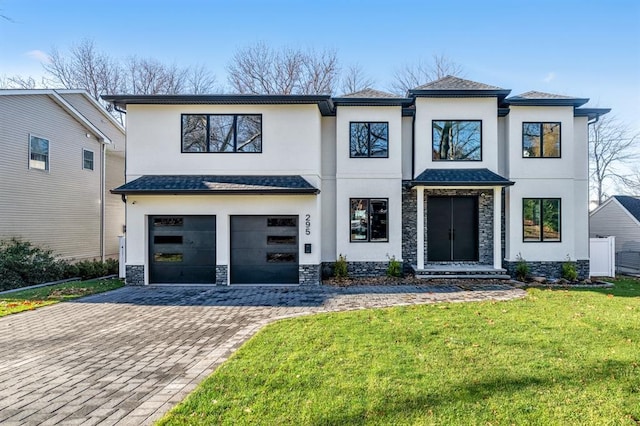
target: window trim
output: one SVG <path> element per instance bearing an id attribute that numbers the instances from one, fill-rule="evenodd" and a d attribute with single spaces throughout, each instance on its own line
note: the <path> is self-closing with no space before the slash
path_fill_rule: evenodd
<path id="1" fill-rule="evenodd" d="M 562 243 L 562 198 L 558 197 L 522 197 L 522 222 L 521 220 L 522 227 L 522 239 L 523 243 Z M 559 239 L 555 240 L 544 240 L 543 219 L 543 210 L 541 205 L 540 212 L 540 221 L 541 225 L 540 232 L 540 240 L 526 240 L 525 235 L 524 218 L 525 200 L 537 200 L 541 202 L 541 203 L 545 200 L 557 200 L 559 208 L 558 221 L 558 227 Z"/>
<path id="2" fill-rule="evenodd" d="M 354 158 L 358 159 L 365 158 L 389 158 L 389 121 L 349 121 L 349 158 Z M 367 124 L 368 129 L 368 133 L 367 156 L 356 156 L 352 155 L 351 148 L 351 129 L 353 124 Z M 386 124 L 387 128 L 387 147 L 385 156 L 372 156 L 371 153 L 371 124 Z"/>
<path id="3" fill-rule="evenodd" d="M 431 153 L 430 158 L 432 162 L 483 162 L 483 119 L 432 119 L 431 134 Z M 466 160 L 460 159 L 456 160 L 438 159 L 433 160 L 434 141 L 433 132 L 433 128 L 434 122 L 443 122 L 441 121 L 462 122 L 476 122 L 480 123 L 480 158 L 477 160 Z"/>
<path id="4" fill-rule="evenodd" d="M 89 149 L 83 148 L 82 151 L 82 169 L 84 170 L 95 171 L 95 153 L 94 151 Z M 91 152 L 92 154 L 91 165 L 92 163 L 92 168 L 86 168 L 85 165 L 85 152 Z"/>
<path id="5" fill-rule="evenodd" d="M 522 139 L 521 154 L 523 159 L 558 159 L 562 158 L 562 122 L 544 121 L 523 121 L 521 131 L 522 129 L 522 134 L 521 141 Z M 524 144 L 525 133 L 524 128 L 528 124 L 538 124 L 541 126 L 540 145 L 540 156 L 525 156 L 524 153 L 525 149 Z M 557 124 L 559 127 L 558 154 L 558 156 L 544 156 L 544 133 L 542 130 L 542 126 L 545 124 Z"/>
<path id="6" fill-rule="evenodd" d="M 389 198 L 377 197 L 349 197 L 349 243 L 389 243 Z M 366 213 L 371 216 L 372 214 L 370 210 L 371 208 L 371 201 L 376 200 L 382 200 L 386 202 L 387 208 L 387 216 L 385 226 L 386 236 L 386 240 L 371 240 L 371 220 L 368 221 L 367 226 L 367 240 L 352 240 L 351 219 L 351 206 L 353 200 L 368 200 L 368 207 L 369 211 Z"/>
<path id="7" fill-rule="evenodd" d="M 49 173 L 51 169 L 51 143 L 50 139 L 38 135 L 33 133 L 29 133 L 28 142 L 28 170 L 36 170 L 42 172 Z M 43 169 L 31 166 L 31 152 L 32 154 L 31 142 L 33 137 L 47 141 L 47 158 L 46 167 Z"/>
<path id="8" fill-rule="evenodd" d="M 259 154 L 263 153 L 263 113 L 182 113 L 180 116 L 180 143 L 181 153 L 186 154 Z M 234 134 L 234 151 L 203 151 L 199 152 L 193 151 L 185 151 L 183 143 L 184 129 L 184 116 L 195 116 L 193 115 L 207 116 L 206 131 L 207 150 L 209 147 L 210 124 L 208 116 L 233 116 L 235 125 Z M 260 128 L 261 142 L 259 151 L 237 151 L 237 116 L 260 116 Z"/>

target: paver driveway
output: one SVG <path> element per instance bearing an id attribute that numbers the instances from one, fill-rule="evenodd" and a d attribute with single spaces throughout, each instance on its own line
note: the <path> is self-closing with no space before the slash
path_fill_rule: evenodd
<path id="1" fill-rule="evenodd" d="M 310 313 L 446 301 L 505 300 L 522 297 L 525 292 L 505 285 L 486 285 L 463 289 L 455 285 L 441 286 L 351 287 L 346 288 L 324 287 L 256 287 L 240 288 L 218 287 L 129 287 L 0 319 L 0 425 L 21 424 L 148 424 L 159 418 L 191 391 L 242 343 L 264 325 L 276 319 Z"/>

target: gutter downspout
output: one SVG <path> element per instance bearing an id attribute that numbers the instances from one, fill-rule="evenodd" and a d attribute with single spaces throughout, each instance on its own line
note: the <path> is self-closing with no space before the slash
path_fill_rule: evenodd
<path id="1" fill-rule="evenodd" d="M 105 231 L 106 223 L 105 217 L 106 211 L 105 203 L 106 197 L 105 193 L 106 189 L 106 175 L 105 171 L 106 163 L 106 144 L 103 142 L 102 147 L 101 183 L 100 198 L 101 211 L 100 218 L 100 251 L 101 261 L 104 262 L 105 260 L 105 237 L 106 229 Z"/>

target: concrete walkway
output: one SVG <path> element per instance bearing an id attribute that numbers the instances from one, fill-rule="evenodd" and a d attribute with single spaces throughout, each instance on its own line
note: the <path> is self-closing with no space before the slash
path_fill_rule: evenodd
<path id="1" fill-rule="evenodd" d="M 367 287 L 339 288 L 322 286 L 310 288 L 290 287 L 130 287 L 36 310 L 0 318 L 0 425 L 67 424 L 134 425 L 151 424 L 181 400 L 247 339 L 266 324 L 277 319 L 313 313 L 439 302 L 457 302 L 491 300 L 507 300 L 523 297 L 524 291 L 504 285 L 480 285 L 462 288 L 455 285 Z"/>

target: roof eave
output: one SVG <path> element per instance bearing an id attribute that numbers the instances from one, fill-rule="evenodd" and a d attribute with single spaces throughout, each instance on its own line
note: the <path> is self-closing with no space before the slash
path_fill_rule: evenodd
<path id="1" fill-rule="evenodd" d="M 343 98 L 333 98 L 333 103 L 337 106 L 397 106 L 406 107 L 410 106 L 413 102 L 413 98 Z"/>
<path id="2" fill-rule="evenodd" d="M 574 117 L 586 117 L 590 120 L 595 119 L 610 112 L 612 110 L 609 108 L 575 108 L 574 111 Z"/>
<path id="3" fill-rule="evenodd" d="M 147 190 L 123 189 L 117 188 L 109 191 L 113 194 L 126 195 L 304 195 L 320 194 L 320 190 L 316 188 L 284 189 L 245 189 L 217 190 L 213 189 L 205 190 L 172 190 L 168 189 L 156 190 Z"/>
<path id="4" fill-rule="evenodd" d="M 409 89 L 409 94 L 414 97 L 431 97 L 436 98 L 459 97 L 469 98 L 480 97 L 496 97 L 500 99 L 503 99 L 510 94 L 511 90 L 503 89 Z"/>
<path id="5" fill-rule="evenodd" d="M 482 182 L 474 181 L 473 182 L 467 181 L 454 182 L 450 181 L 439 182 L 431 181 L 424 181 L 412 180 L 410 183 L 410 187 L 421 186 L 472 186 L 476 187 L 481 186 L 491 187 L 500 186 L 511 186 L 515 184 L 515 182 L 509 181 L 480 181 Z"/>
<path id="6" fill-rule="evenodd" d="M 578 98 L 556 99 L 552 98 L 544 99 L 527 99 L 509 98 L 504 101 L 513 106 L 572 106 L 577 108 L 587 103 L 590 100 L 587 98 Z"/>

